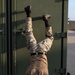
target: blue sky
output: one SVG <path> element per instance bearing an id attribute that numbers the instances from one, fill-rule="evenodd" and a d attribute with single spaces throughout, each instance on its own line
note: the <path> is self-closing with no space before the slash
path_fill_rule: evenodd
<path id="1" fill-rule="evenodd" d="M 68 0 L 68 16 L 69 20 L 71 20 L 75 21 L 75 0 Z"/>

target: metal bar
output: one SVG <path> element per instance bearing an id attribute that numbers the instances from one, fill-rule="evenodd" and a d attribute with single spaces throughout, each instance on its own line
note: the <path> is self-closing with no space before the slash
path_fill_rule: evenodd
<path id="1" fill-rule="evenodd" d="M 63 54 L 64 44 L 63 46 L 64 42 L 64 38 L 62 36 L 61 39 L 61 69 L 63 69 Z M 64 0 L 62 0 L 62 20 L 61 29 L 61 33 L 65 32 L 64 31 Z M 60 74 L 63 75 L 63 73 Z"/>
<path id="2" fill-rule="evenodd" d="M 56 41 L 57 38 L 57 40 L 63 38 L 67 38 L 67 32 L 63 32 L 65 33 L 56 33 L 53 35 Z"/>
<path id="3" fill-rule="evenodd" d="M 7 37 L 6 36 L 7 42 L 7 75 L 12 75 L 12 0 L 7 0 L 6 3 L 6 35 Z"/>

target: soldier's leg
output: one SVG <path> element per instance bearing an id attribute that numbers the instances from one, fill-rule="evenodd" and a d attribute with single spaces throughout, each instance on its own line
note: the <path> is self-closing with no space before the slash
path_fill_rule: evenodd
<path id="1" fill-rule="evenodd" d="M 52 26 L 50 24 L 49 26 L 48 19 L 52 16 L 45 14 L 47 15 L 43 15 L 43 20 L 45 23 L 46 30 L 45 35 L 46 33 L 46 39 L 45 39 L 38 44 L 38 50 L 41 50 L 42 52 L 46 52 L 49 51 L 52 45 L 54 39 L 52 30 Z M 39 49 L 39 48 L 40 48 L 41 49 Z"/>
<path id="2" fill-rule="evenodd" d="M 31 51 L 31 53 L 35 52 L 36 40 L 33 34 L 32 22 L 32 18 L 30 16 L 31 10 L 31 6 L 27 6 L 25 9 L 26 15 L 27 15 L 26 22 L 25 30 L 26 34 L 27 46 L 27 47 L 30 53 Z"/>

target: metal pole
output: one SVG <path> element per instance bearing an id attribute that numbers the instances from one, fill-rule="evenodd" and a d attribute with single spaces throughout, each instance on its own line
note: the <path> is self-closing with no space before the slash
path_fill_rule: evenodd
<path id="1" fill-rule="evenodd" d="M 7 47 L 7 75 L 12 75 L 12 0 L 6 0 L 6 33 Z"/>
<path id="2" fill-rule="evenodd" d="M 64 38 L 62 36 L 61 41 L 61 69 L 63 69 L 63 55 L 64 43 Z M 64 31 L 64 0 L 62 0 L 62 20 L 61 29 L 61 33 L 65 32 Z M 62 72 L 61 75 L 63 75 Z"/>

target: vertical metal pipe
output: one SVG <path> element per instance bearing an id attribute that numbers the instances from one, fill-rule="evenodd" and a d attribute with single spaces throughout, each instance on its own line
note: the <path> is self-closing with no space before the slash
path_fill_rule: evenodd
<path id="1" fill-rule="evenodd" d="M 61 29 L 61 33 L 65 32 L 64 31 L 64 0 L 62 0 L 62 18 Z M 61 41 L 61 69 L 63 69 L 63 53 L 64 49 L 63 51 L 64 48 L 64 44 L 63 46 L 64 42 L 64 38 L 62 36 Z M 61 75 L 63 75 L 62 72 Z"/>
<path id="2" fill-rule="evenodd" d="M 12 75 L 12 0 L 6 0 L 6 33 L 7 47 L 7 75 Z"/>

